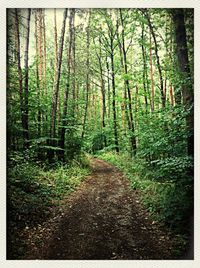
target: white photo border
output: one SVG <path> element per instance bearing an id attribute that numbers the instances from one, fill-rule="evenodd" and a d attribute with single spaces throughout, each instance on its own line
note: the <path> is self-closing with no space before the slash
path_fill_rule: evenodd
<path id="1" fill-rule="evenodd" d="M 200 185 L 200 180 L 198 176 L 200 173 L 200 156 L 199 152 L 200 148 L 200 91 L 199 87 L 200 85 L 200 75 L 197 74 L 200 67 L 200 50 L 199 46 L 200 42 L 200 0 L 146 0 L 72 0 L 59 0 L 55 1 L 51 0 L 25 0 L 6 0 L 1 0 L 0 5 L 0 68 L 1 72 L 0 87 L 0 202 L 0 267 L 4 267 L 8 268 L 15 267 L 28 267 L 30 268 L 45 267 L 49 268 L 59 266 L 59 267 L 88 268 L 113 267 L 117 268 L 126 267 L 134 267 L 139 268 L 148 267 L 155 268 L 159 267 L 166 268 L 195 268 L 200 267 L 200 199 L 199 195 Z M 194 239 L 194 260 L 177 260 L 173 261 L 167 260 L 143 260 L 139 261 L 135 260 L 127 261 L 120 260 L 110 261 L 72 261 L 68 260 L 64 261 L 42 261 L 36 260 L 32 261 L 20 260 L 6 260 L 6 49 L 6 8 L 51 8 L 109 8 L 145 8 L 194 8 L 194 21 L 195 29 L 194 36 L 195 40 L 194 44 L 195 80 L 194 86 L 195 114 L 195 170 L 195 181 L 194 185 L 195 195 Z"/>

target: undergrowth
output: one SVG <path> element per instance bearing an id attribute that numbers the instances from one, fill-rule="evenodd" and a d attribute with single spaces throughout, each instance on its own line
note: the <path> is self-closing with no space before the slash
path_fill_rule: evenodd
<path id="1" fill-rule="evenodd" d="M 184 165 L 186 162 L 179 160 L 179 162 L 174 160 L 174 164 L 171 160 L 170 164 L 164 165 L 164 163 L 157 165 L 152 168 L 148 167 L 144 160 L 138 159 L 133 160 L 127 155 L 122 155 L 111 152 L 104 153 L 99 153 L 98 157 L 111 163 L 118 167 L 129 179 L 132 187 L 141 191 L 142 193 L 141 198 L 146 208 L 151 212 L 152 216 L 158 220 L 163 222 L 175 232 L 183 237 L 189 235 L 190 229 L 192 225 L 193 207 L 193 185 L 192 176 L 191 176 L 185 172 Z M 189 167 L 191 162 L 187 162 Z"/>
<path id="2" fill-rule="evenodd" d="M 63 198 L 73 191 L 79 185 L 86 175 L 90 173 L 89 162 L 85 157 L 78 161 L 74 161 L 67 165 L 58 164 L 54 167 L 50 167 L 47 165 L 42 165 L 38 162 L 25 161 L 24 159 L 18 159 L 14 162 L 8 163 L 7 174 L 7 211 L 8 233 L 7 247 L 8 259 L 14 259 L 23 258 L 19 254 L 23 255 L 26 246 L 23 241 L 20 241 L 20 230 L 36 226 L 46 220 L 50 215 L 52 208 L 58 205 Z"/>

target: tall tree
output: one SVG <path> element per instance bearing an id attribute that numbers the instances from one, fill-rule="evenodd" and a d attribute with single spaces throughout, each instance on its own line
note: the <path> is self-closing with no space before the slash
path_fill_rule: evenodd
<path id="1" fill-rule="evenodd" d="M 132 103 L 131 92 L 130 86 L 128 69 L 127 58 L 127 52 L 128 50 L 125 45 L 125 29 L 124 20 L 122 12 L 122 9 L 119 9 L 121 25 L 122 27 L 122 32 L 121 36 L 122 42 L 121 47 L 123 58 L 123 63 L 125 78 L 125 84 L 128 95 L 128 99 L 129 115 L 129 124 L 131 132 L 131 140 L 130 138 L 132 150 L 133 155 L 137 154 L 136 153 L 136 146 L 135 129 L 133 115 Z"/>
<path id="2" fill-rule="evenodd" d="M 174 24 L 175 35 L 176 49 L 177 56 L 179 69 L 180 73 L 180 76 L 182 84 L 182 88 L 183 104 L 187 112 L 186 119 L 186 123 L 189 133 L 187 141 L 187 146 L 188 154 L 192 156 L 193 156 L 194 152 L 194 112 L 193 101 L 194 103 L 193 96 L 193 89 L 189 64 L 188 53 L 186 33 L 185 23 L 184 16 L 184 10 L 182 9 L 172 9 L 171 12 Z"/>
<path id="3" fill-rule="evenodd" d="M 61 69 L 62 58 L 63 50 L 64 38 L 66 25 L 66 21 L 67 17 L 68 9 L 65 9 L 64 12 L 63 16 L 63 20 L 61 32 L 59 47 L 58 54 L 58 64 L 56 74 L 56 79 L 54 85 L 53 91 L 52 110 L 51 128 L 50 131 L 50 145 L 53 146 L 55 145 L 56 127 L 56 123 L 57 107 L 58 97 L 60 81 Z M 49 161 L 50 160 L 51 160 L 54 154 L 52 149 L 51 148 L 48 152 Z"/>
<path id="4" fill-rule="evenodd" d="M 75 21 L 75 14 L 76 12 L 74 8 L 72 10 L 71 8 L 72 18 L 72 117 L 74 120 L 75 116 L 76 100 L 76 38 Z"/>
<path id="5" fill-rule="evenodd" d="M 106 56 L 106 62 L 107 76 L 107 91 L 108 95 L 107 93 L 108 97 L 108 117 L 110 120 L 110 105 L 111 101 L 110 98 L 111 100 L 110 95 L 110 71 L 109 60 L 108 62 L 109 58 L 110 57 Z"/>
<path id="6" fill-rule="evenodd" d="M 86 95 L 85 102 L 85 107 L 83 123 L 83 127 L 81 136 L 83 140 L 85 132 L 86 124 L 88 109 L 89 98 L 90 80 L 90 47 L 90 24 L 91 16 L 91 12 L 89 9 L 88 19 L 88 23 L 86 32 L 87 34 L 87 42 L 86 40 L 87 48 L 86 65 L 86 92 L 85 97 Z"/>
<path id="7" fill-rule="evenodd" d="M 38 24 L 38 11 L 36 8 L 35 13 L 35 38 L 36 56 L 36 76 L 37 94 L 37 100 L 38 104 L 37 115 L 37 122 L 38 138 L 42 137 L 41 136 L 41 104 L 40 106 L 41 99 L 40 86 L 39 69 L 39 51 L 38 32 L 39 25 Z"/>
<path id="8" fill-rule="evenodd" d="M 98 60 L 99 70 L 98 74 L 100 75 L 100 86 L 98 85 L 96 86 L 99 86 L 101 90 L 101 109 L 101 126 L 104 131 L 106 125 L 105 121 L 106 113 L 106 95 L 105 82 L 104 65 L 102 51 L 102 44 L 103 46 L 100 36 L 98 39 L 98 46 L 95 45 L 95 50 L 96 56 Z M 104 140 L 106 146 L 106 136 Z M 96 43 L 93 37 L 93 40 L 94 44 Z M 108 78 L 109 80 L 109 77 Z"/>
<path id="9" fill-rule="evenodd" d="M 143 80 L 144 96 L 145 104 L 146 114 L 148 111 L 148 94 L 150 98 L 149 90 L 148 81 L 147 72 L 147 68 L 146 53 L 144 43 L 145 45 L 144 28 L 144 21 L 142 24 L 141 42 L 142 53 L 143 67 Z"/>
<path id="10" fill-rule="evenodd" d="M 57 35 L 57 20 L 56 11 L 56 7 L 54 10 L 54 56 L 55 54 L 54 58 L 55 56 L 54 65 L 54 83 L 56 80 L 56 72 L 58 64 L 58 57 L 57 59 L 58 54 L 58 50 Z"/>
<path id="11" fill-rule="evenodd" d="M 47 53 L 46 38 L 46 31 L 45 16 L 45 10 L 43 10 L 42 17 L 43 31 L 43 35 L 44 51 L 44 84 L 45 96 L 47 96 L 47 88 L 46 83 L 47 83 L 46 79 L 47 79 L 46 75 L 47 69 Z"/>
<path id="12" fill-rule="evenodd" d="M 19 10 L 15 9 L 15 17 L 16 37 L 16 48 L 17 58 L 18 72 L 19 90 L 20 98 L 21 116 L 23 135 L 24 149 L 27 149 L 29 146 L 29 139 L 28 118 L 28 63 L 29 43 L 30 24 L 31 10 L 32 9 L 28 9 L 27 26 L 26 30 L 25 43 L 24 67 L 25 71 L 24 82 L 24 88 L 23 85 L 23 80 L 21 62 L 20 40 L 19 25 L 19 18 L 18 11 Z"/>
<path id="13" fill-rule="evenodd" d="M 155 54 L 156 56 L 158 72 L 159 72 L 160 86 L 161 100 L 163 109 L 165 107 L 166 99 L 164 92 L 164 85 L 162 71 L 160 60 L 159 54 L 158 51 L 158 43 L 157 41 L 155 32 L 153 24 L 152 24 L 149 12 L 146 10 L 144 10 L 144 13 L 147 19 L 149 25 L 150 31 L 154 41 Z"/>
<path id="14" fill-rule="evenodd" d="M 155 104 L 155 100 L 154 102 L 155 96 L 154 79 L 153 61 L 152 48 L 152 43 L 151 32 L 150 34 L 150 70 L 151 86 L 151 111 L 154 112 Z"/>
<path id="15" fill-rule="evenodd" d="M 28 106 L 29 90 L 29 74 L 28 70 L 29 70 L 28 66 L 29 56 L 29 42 L 30 26 L 31 10 L 29 7 L 28 11 L 27 24 L 27 29 L 25 39 L 25 44 L 24 63 L 24 113 L 25 111 L 24 118 L 24 125 L 26 133 L 26 146 L 29 147 L 29 120 L 28 116 L 29 112 Z"/>
<path id="16" fill-rule="evenodd" d="M 62 118 L 62 123 L 60 139 L 60 146 L 62 150 L 61 151 L 59 155 L 60 155 L 61 159 L 62 160 L 64 161 L 65 156 L 64 152 L 65 144 L 65 134 L 67 122 L 68 101 L 69 97 L 70 85 L 71 67 L 72 57 L 72 51 L 73 33 L 73 27 L 72 23 L 73 19 L 73 13 L 74 12 L 70 11 L 69 22 L 69 43 L 68 48 L 67 67 L 67 74 L 65 90 L 64 103 L 63 113 Z"/>
<path id="17" fill-rule="evenodd" d="M 119 152 L 119 140 L 118 133 L 117 120 L 116 101 L 116 92 L 115 73 L 115 60 L 114 62 L 115 56 L 115 48 L 116 48 L 118 44 L 114 41 L 116 41 L 117 29 L 117 25 L 114 26 L 114 24 L 112 20 L 114 18 L 110 17 L 112 13 L 112 10 L 109 10 L 110 14 L 109 15 L 108 10 L 104 11 L 106 12 L 102 12 L 102 14 L 106 22 L 107 27 L 108 31 L 108 37 L 102 32 L 103 35 L 102 36 L 105 43 L 106 51 L 107 51 L 110 58 L 111 64 L 111 75 L 112 95 L 112 100 L 113 120 L 114 132 L 115 148 L 116 152 Z"/>

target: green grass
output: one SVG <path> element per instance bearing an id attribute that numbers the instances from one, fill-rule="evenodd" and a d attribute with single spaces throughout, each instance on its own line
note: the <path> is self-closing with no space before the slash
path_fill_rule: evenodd
<path id="1" fill-rule="evenodd" d="M 9 213 L 14 214 L 14 218 L 22 218 L 18 215 L 23 214 L 28 214 L 33 213 L 35 209 L 40 210 L 44 207 L 52 205 L 52 200 L 55 205 L 55 202 L 60 200 L 73 191 L 81 182 L 90 171 L 89 167 L 84 164 L 77 162 L 73 162 L 70 166 L 63 165 L 59 165 L 53 168 L 49 168 L 49 170 L 47 166 L 41 166 L 34 163 L 25 162 L 23 163 L 17 164 L 13 167 L 9 167 L 8 170 L 7 180 L 8 204 L 10 208 Z"/>
<path id="2" fill-rule="evenodd" d="M 15 166 L 8 165 L 7 174 L 7 203 L 8 241 L 7 245 L 8 259 L 22 259 L 23 255 L 26 251 L 26 242 L 21 236 L 21 232 L 24 228 L 28 228 L 36 226 L 44 221 L 51 216 L 51 209 L 60 204 L 61 200 L 75 190 L 76 188 L 90 172 L 89 161 L 83 158 L 81 162 L 74 161 L 69 165 L 58 165 L 51 168 L 47 165 L 42 166 L 38 163 L 28 162 L 22 159 L 13 165 Z"/>
<path id="3" fill-rule="evenodd" d="M 183 233 L 187 232 L 189 228 L 189 224 L 188 220 L 191 216 L 192 198 L 192 194 L 189 193 L 187 186 L 183 183 L 181 181 L 177 182 L 177 178 L 173 180 L 172 176 L 167 177 L 159 181 L 157 178 L 158 171 L 156 169 L 152 170 L 148 169 L 144 164 L 144 160 L 138 159 L 130 159 L 130 157 L 126 155 L 122 155 L 111 152 L 106 152 L 108 153 L 98 154 L 98 157 L 111 163 L 119 168 L 126 175 L 130 182 L 132 188 L 137 189 L 141 191 L 141 199 L 146 208 L 148 209 L 154 218 L 167 224 L 171 228 L 179 232 Z"/>
<path id="4" fill-rule="evenodd" d="M 138 189 L 141 193 L 141 199 L 144 205 L 151 214 L 153 218 L 167 225 L 171 230 L 177 241 L 177 257 L 181 258 L 190 251 L 190 240 L 193 236 L 191 222 L 190 220 L 192 215 L 192 198 L 191 187 L 188 191 L 188 186 L 190 186 L 190 180 L 186 177 L 184 181 L 177 181 L 177 175 L 173 181 L 173 176 L 162 178 L 159 182 L 158 177 L 159 169 L 149 170 L 142 159 L 131 159 L 128 155 L 122 154 L 117 154 L 113 152 L 102 152 L 95 156 L 109 162 L 119 168 L 128 178 L 133 189 Z M 186 185 L 182 182 L 187 181 Z"/>

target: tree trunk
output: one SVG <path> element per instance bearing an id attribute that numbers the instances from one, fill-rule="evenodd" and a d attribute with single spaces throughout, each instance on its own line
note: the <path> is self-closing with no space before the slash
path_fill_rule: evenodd
<path id="1" fill-rule="evenodd" d="M 174 101 L 173 92 L 173 88 L 171 84 L 170 86 L 170 90 L 169 91 L 170 97 L 170 101 L 172 108 L 174 105 Z"/>
<path id="2" fill-rule="evenodd" d="M 153 66 L 152 51 L 152 47 L 151 36 L 151 32 L 150 34 L 150 70 L 151 86 L 151 112 L 154 112 L 154 107 L 155 109 L 154 104 L 154 94 L 155 96 L 154 89 L 154 83 L 153 70 Z"/>
<path id="3" fill-rule="evenodd" d="M 102 128 L 104 129 L 106 125 L 105 123 L 106 109 L 106 101 L 105 84 L 103 72 L 102 59 L 102 49 L 101 51 L 102 43 L 100 37 L 99 39 L 99 54 L 96 50 L 96 54 L 98 59 L 100 72 L 101 88 L 102 101 L 101 110 L 102 111 L 101 114 Z M 106 145 L 106 140 L 104 140 L 104 141 Z"/>
<path id="4" fill-rule="evenodd" d="M 56 73 L 58 65 L 58 43 L 57 38 L 58 40 L 57 33 L 57 21 L 56 12 L 56 8 L 54 8 L 54 55 L 55 53 L 54 58 L 54 83 L 56 83 Z M 58 109 L 58 125 L 60 125 L 61 115 L 61 110 L 60 95 L 58 91 L 58 105 L 57 103 Z"/>
<path id="5" fill-rule="evenodd" d="M 122 14 L 122 10 L 120 8 L 120 17 L 122 28 L 122 47 L 121 45 L 123 56 L 123 60 L 124 72 L 126 76 L 125 83 L 125 85 L 127 90 L 128 96 L 128 100 L 129 114 L 131 133 L 132 131 L 130 142 L 131 140 L 132 154 L 135 155 L 136 153 L 136 149 L 137 149 L 136 145 L 135 130 L 134 122 L 133 118 L 132 101 L 131 94 L 130 85 L 128 77 L 128 73 L 127 58 L 127 54 L 125 44 L 124 23 Z"/>
<path id="6" fill-rule="evenodd" d="M 116 152 L 119 152 L 119 142 L 118 137 L 117 120 L 116 101 L 116 94 L 115 75 L 114 56 L 114 51 L 116 46 L 114 43 L 115 38 L 117 31 L 117 26 L 116 29 L 113 25 L 113 22 L 108 20 L 107 18 L 112 14 L 108 14 L 107 9 L 104 14 L 105 15 L 106 23 L 108 27 L 108 39 L 104 34 L 104 39 L 106 43 L 107 48 L 106 49 L 107 53 L 108 53 L 111 60 L 111 72 L 112 90 L 112 101 L 113 119 L 113 126 L 114 134 L 115 148 Z"/>
<path id="7" fill-rule="evenodd" d="M 43 27 L 43 35 L 44 51 L 44 87 L 45 95 L 47 98 L 47 93 L 46 78 L 46 33 L 45 18 L 45 11 L 43 11 L 42 21 Z"/>
<path id="8" fill-rule="evenodd" d="M 161 98 L 162 106 L 164 109 L 165 105 L 165 101 L 166 103 L 165 98 L 164 89 L 163 80 L 162 71 L 160 62 L 160 58 L 158 52 L 158 46 L 155 33 L 153 27 L 152 23 L 151 22 L 150 17 L 148 13 L 144 13 L 146 14 L 146 18 L 147 18 L 150 30 L 151 33 L 154 41 L 155 49 L 156 58 L 157 62 L 157 66 L 159 74 L 160 82 L 160 88 Z"/>
<path id="9" fill-rule="evenodd" d="M 76 53 L 75 44 L 76 40 L 75 31 L 75 9 L 71 9 L 72 15 L 72 60 L 72 69 L 73 73 L 72 80 L 72 115 L 73 121 L 75 117 L 76 99 Z"/>
<path id="10" fill-rule="evenodd" d="M 43 63 L 44 57 L 43 40 L 43 26 L 42 13 L 42 9 L 38 9 L 38 20 L 39 24 L 38 35 L 38 44 L 39 48 L 38 46 L 39 52 L 39 74 L 41 89 L 43 89 L 43 81 L 44 83 L 43 74 L 44 73 L 43 70 L 44 61 Z"/>
<path id="11" fill-rule="evenodd" d="M 194 112 L 193 101 L 194 103 L 193 96 L 193 86 L 191 81 L 191 77 L 189 65 L 188 53 L 186 36 L 186 32 L 184 18 L 184 13 L 183 9 L 172 9 L 172 14 L 174 25 L 175 32 L 176 50 L 178 61 L 179 68 L 181 77 L 180 78 L 182 82 L 182 88 L 183 104 L 185 108 L 188 113 L 186 116 L 186 123 L 189 133 L 187 141 L 187 147 L 188 155 L 189 155 L 193 156 L 194 152 Z"/>
<path id="12" fill-rule="evenodd" d="M 109 66 L 108 57 L 106 57 L 106 61 L 107 75 L 107 85 L 108 91 L 107 89 L 108 95 L 108 117 L 110 120 L 110 102 L 111 104 L 110 97 L 110 71 Z"/>
<path id="13" fill-rule="evenodd" d="M 116 107 L 116 103 L 115 99 L 116 95 L 115 90 L 115 78 L 114 61 L 114 53 L 113 44 L 113 40 L 111 40 L 111 68 L 112 84 L 112 90 L 113 96 L 111 97 L 113 97 L 112 101 L 113 115 L 114 130 L 115 144 L 115 148 L 116 152 L 119 152 L 119 144 L 118 139 L 117 124 Z"/>
<path id="14" fill-rule="evenodd" d="M 142 46 L 141 44 L 142 49 L 143 65 L 143 80 L 144 94 L 144 98 L 145 102 L 146 114 L 148 111 L 148 106 L 147 91 L 147 77 L 146 79 L 147 67 L 145 54 L 144 43 L 144 24 L 143 22 L 142 29 L 142 33 L 141 38 Z"/>
<path id="15" fill-rule="evenodd" d="M 55 54 L 54 59 L 55 57 L 54 62 L 54 84 L 56 81 L 56 74 L 58 63 L 58 57 L 57 59 L 58 54 L 58 50 L 57 35 L 57 23 L 56 12 L 56 8 L 54 8 L 54 52 Z"/>
<path id="16" fill-rule="evenodd" d="M 19 24 L 19 20 L 18 9 L 15 9 L 15 26 L 16 32 L 15 30 L 16 38 L 16 49 L 17 59 L 18 75 L 19 87 L 20 103 L 21 117 L 23 136 L 23 146 L 25 151 L 28 147 L 27 140 L 27 131 L 25 121 L 25 114 L 24 101 L 23 94 L 24 96 L 23 89 L 23 81 L 21 65 L 21 58 L 20 47 L 20 43 Z"/>
<path id="17" fill-rule="evenodd" d="M 38 13 L 36 9 L 35 14 L 35 35 L 36 53 L 36 76 L 37 94 L 37 128 L 37 133 L 39 139 L 41 136 L 41 116 L 40 99 L 40 87 L 39 70 L 39 53 L 38 36 Z M 41 159 L 41 151 L 39 147 L 38 150 L 38 158 Z"/>
<path id="18" fill-rule="evenodd" d="M 64 106 L 62 118 L 62 125 L 60 139 L 60 148 L 62 149 L 59 155 L 60 155 L 60 159 L 64 162 L 65 158 L 64 147 L 65 149 L 65 133 L 67 122 L 68 101 L 69 97 L 70 85 L 71 65 L 72 55 L 72 49 L 73 35 L 73 31 L 72 27 L 73 27 L 72 23 L 73 19 L 73 12 L 70 12 L 69 23 L 69 41 L 68 54 L 68 58 L 67 62 L 68 70 L 67 76 L 65 93 L 64 100 Z"/>
<path id="19" fill-rule="evenodd" d="M 170 49 L 169 53 L 170 57 L 170 63 L 172 67 L 172 69 L 170 75 L 172 77 L 174 76 L 177 68 L 177 64 L 174 62 L 177 60 L 174 60 L 174 53 L 177 53 L 175 52 L 174 51 L 174 42 L 173 37 L 174 33 L 173 28 L 173 20 L 174 19 L 170 18 L 171 19 L 170 24 Z M 181 104 L 182 95 L 181 97 L 181 91 L 178 87 L 178 90 L 175 85 L 174 90 L 174 99 L 175 105 L 176 105 L 180 106 Z M 174 86 L 172 85 L 174 84 L 170 83 L 170 87 Z"/>
<path id="20" fill-rule="evenodd" d="M 27 24 L 27 30 L 25 39 L 26 41 L 25 45 L 24 64 L 24 71 L 25 69 L 24 76 L 24 114 L 24 118 L 25 136 L 26 146 L 28 149 L 29 145 L 29 120 L 28 116 L 29 112 L 28 106 L 29 90 L 28 80 L 29 80 L 28 68 L 29 52 L 29 42 L 30 26 L 31 10 L 29 7 L 28 11 Z"/>
<path id="21" fill-rule="evenodd" d="M 84 115 L 83 127 L 81 136 L 82 140 L 84 137 L 86 125 L 88 109 L 89 95 L 90 83 L 90 79 L 89 74 L 90 76 L 90 69 L 89 71 L 90 65 L 90 18 L 91 14 L 89 10 L 88 26 L 87 27 L 87 53 L 86 66 L 87 70 L 86 77 L 86 99 Z"/>
<path id="22" fill-rule="evenodd" d="M 50 133 L 50 139 L 51 137 L 50 143 L 49 141 L 50 146 L 55 146 L 55 139 L 54 141 L 56 134 L 56 124 L 57 106 L 58 98 L 60 79 L 61 68 L 63 49 L 64 40 L 66 21 L 68 9 L 65 9 L 63 17 L 63 20 L 61 34 L 59 46 L 58 57 L 58 64 L 56 74 L 56 80 L 54 86 L 53 92 L 52 111 L 52 117 Z M 48 152 L 48 157 L 50 161 L 51 161 L 54 155 L 54 152 L 51 148 Z"/>

